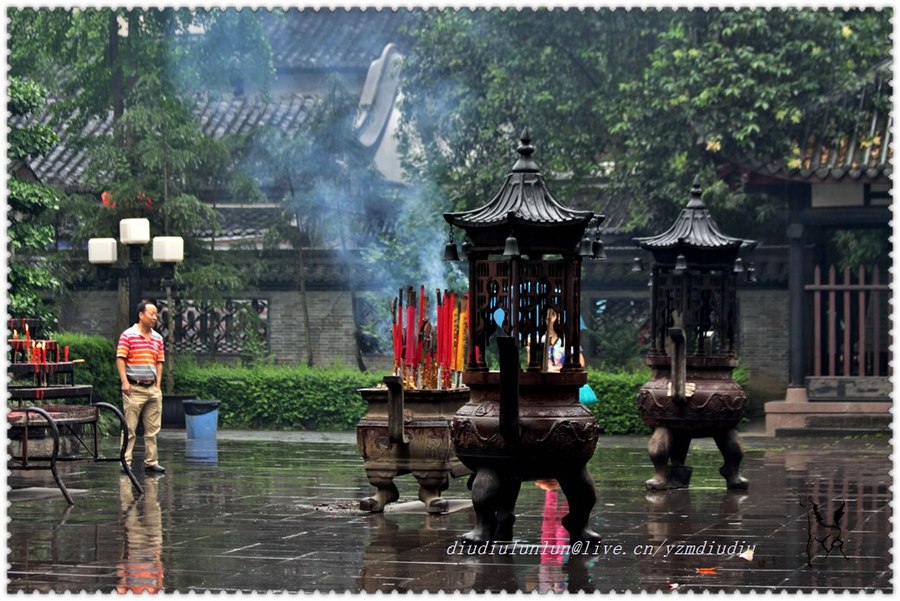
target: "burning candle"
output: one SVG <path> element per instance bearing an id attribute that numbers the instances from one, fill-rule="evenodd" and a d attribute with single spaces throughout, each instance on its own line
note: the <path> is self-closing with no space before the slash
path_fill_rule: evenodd
<path id="1" fill-rule="evenodd" d="M 13 332 L 13 340 L 18 340 L 18 337 L 17 330 L 14 329 Z"/>
<path id="2" fill-rule="evenodd" d="M 26 341 L 30 341 L 30 335 L 29 326 L 26 322 L 25 327 L 25 329 Z"/>
<path id="3" fill-rule="evenodd" d="M 64 348 L 64 361 L 67 362 L 69 361 L 69 347 L 67 344 Z"/>

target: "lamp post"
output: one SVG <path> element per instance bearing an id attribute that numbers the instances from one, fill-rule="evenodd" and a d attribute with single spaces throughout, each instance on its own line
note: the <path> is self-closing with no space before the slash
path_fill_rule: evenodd
<path id="1" fill-rule="evenodd" d="M 149 220 L 145 218 L 129 218 L 120 221 L 120 241 L 129 249 L 129 260 L 126 269 L 109 267 L 117 262 L 117 241 L 113 238 L 91 238 L 88 243 L 88 261 L 98 266 L 98 275 L 102 280 L 112 276 L 127 278 L 129 293 L 128 297 L 129 313 L 135 310 L 142 297 L 142 275 L 157 275 L 164 279 L 174 278 L 174 265 L 183 261 L 183 238 L 176 236 L 160 236 L 153 238 L 153 259 L 161 264 L 161 268 L 147 268 L 143 266 L 142 247 L 150 241 L 150 229 Z"/>

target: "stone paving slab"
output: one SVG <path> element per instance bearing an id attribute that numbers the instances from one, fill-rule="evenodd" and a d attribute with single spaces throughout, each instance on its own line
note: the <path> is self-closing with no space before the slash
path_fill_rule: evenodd
<path id="1" fill-rule="evenodd" d="M 881 437 L 832 440 L 745 438 L 744 474 L 751 482 L 748 492 L 727 492 L 717 470 L 722 461 L 711 441 L 698 441 L 687 458 L 694 469 L 692 489 L 649 493 L 642 484 L 652 473 L 644 437 L 603 437 L 590 466 L 599 494 L 590 525 L 604 537 L 598 548 L 571 548 L 559 521 L 566 511 L 564 494 L 544 491 L 526 482 L 518 502 L 514 541 L 484 548 L 461 545 L 458 537 L 472 527 L 474 518 L 464 478 L 454 479 L 445 494 L 455 511 L 442 515 L 425 515 L 412 476 L 398 478 L 401 499 L 382 515 L 359 511 L 357 501 L 371 494 L 352 434 L 220 432 L 214 455 L 192 456 L 183 431 L 165 431 L 160 442 L 161 461 L 169 470 L 164 476 L 139 474 L 147 493 L 137 498 L 114 464 L 64 464 L 61 475 L 70 488 L 82 491 L 70 509 L 60 495 L 29 498 L 14 490 L 8 494 L 8 591 L 317 591 L 600 591 L 892 591 L 890 440 Z M 49 472 L 12 473 L 7 482 L 15 488 L 53 488 Z M 844 502 L 838 529 L 823 528 L 814 521 L 813 501 L 828 522 Z M 817 539 L 836 547 L 828 555 Z"/>

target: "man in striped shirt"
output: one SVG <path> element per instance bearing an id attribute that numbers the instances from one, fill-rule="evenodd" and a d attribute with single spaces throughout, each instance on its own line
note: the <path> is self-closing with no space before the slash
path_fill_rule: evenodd
<path id="1" fill-rule="evenodd" d="M 166 470 L 158 463 L 157 450 L 157 436 L 161 428 L 162 404 L 161 384 L 164 355 L 164 342 L 162 336 L 154 330 L 158 316 L 157 306 L 143 299 L 137 306 L 138 322 L 123 332 L 118 340 L 116 360 L 121 386 L 124 414 L 128 427 L 125 460 L 131 466 L 137 425 L 143 413 L 145 453 L 144 462 L 145 472 L 162 473 Z"/>

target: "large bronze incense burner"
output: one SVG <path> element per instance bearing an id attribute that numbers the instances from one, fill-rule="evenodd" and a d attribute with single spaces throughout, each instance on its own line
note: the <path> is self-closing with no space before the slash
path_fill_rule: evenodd
<path id="1" fill-rule="evenodd" d="M 637 398 L 638 408 L 643 421 L 654 430 L 649 443 L 649 452 L 656 474 L 645 483 L 648 489 L 684 488 L 689 485 L 692 469 L 684 464 L 692 440 L 699 437 L 713 437 L 725 461 L 720 471 L 729 489 L 745 489 L 749 485 L 739 472 L 743 452 L 735 429 L 743 415 L 747 397 L 731 376 L 738 362 L 735 346 L 737 331 L 737 276 L 743 269 L 740 251 L 754 247 L 756 242 L 726 236 L 718 228 L 701 198 L 700 180 L 695 180 L 689 201 L 674 224 L 665 232 L 656 236 L 635 239 L 636 244 L 652 253 L 651 346 L 645 361 L 652 368 L 652 379 L 643 386 Z"/>
<path id="2" fill-rule="evenodd" d="M 511 540 L 515 505 L 523 480 L 556 479 L 567 498 L 570 510 L 562 521 L 573 541 L 598 537 L 588 527 L 589 515 L 596 501 L 594 483 L 586 468 L 598 441 L 599 429 L 590 411 L 579 403 L 579 388 L 587 382 L 580 360 L 580 271 L 582 258 L 593 257 L 595 244 L 588 232 L 604 218 L 592 212 L 573 210 L 560 205 L 550 194 L 531 155 L 534 151 L 526 130 L 518 149 L 519 157 L 500 191 L 486 206 L 470 211 L 443 215 L 451 225 L 465 230 L 468 240 L 464 246 L 469 266 L 469 345 L 463 380 L 470 390 L 470 399 L 451 420 L 451 438 L 458 458 L 475 473 L 470 482 L 477 525 L 462 538 L 469 541 Z M 548 367 L 546 344 L 551 326 L 559 337 L 564 360 L 558 373 Z M 521 352 L 526 351 L 524 372 L 520 369 Z M 499 371 L 491 371 L 488 364 L 499 364 Z"/>

